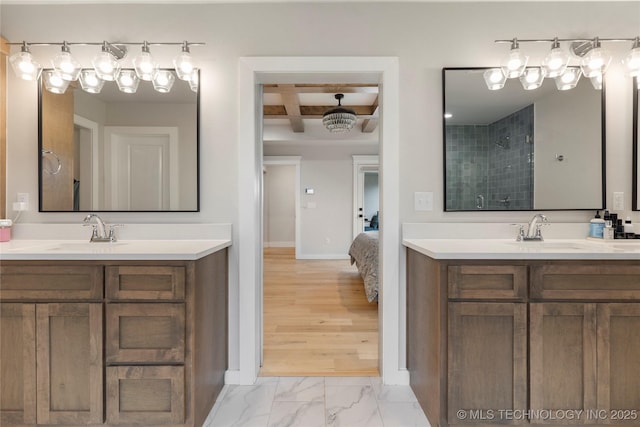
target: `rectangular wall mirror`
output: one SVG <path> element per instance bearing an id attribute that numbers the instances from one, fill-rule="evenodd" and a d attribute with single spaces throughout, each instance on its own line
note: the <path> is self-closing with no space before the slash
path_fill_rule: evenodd
<path id="1" fill-rule="evenodd" d="M 553 79 L 546 79 L 539 89 L 525 90 L 518 79 L 508 79 L 501 90 L 489 90 L 482 75 L 488 68 L 443 68 L 443 74 L 445 211 L 504 211 L 604 209 L 605 199 L 605 90 L 596 90 L 588 79 L 582 78 L 576 87 L 570 90 L 558 90 Z"/>
<path id="2" fill-rule="evenodd" d="M 39 204 L 41 212 L 94 211 L 148 212 L 153 211 L 199 211 L 199 93 L 191 90 L 189 83 L 176 78 L 169 93 L 157 92 L 150 81 L 141 81 L 136 92 L 132 94 L 121 92 L 115 82 L 106 82 L 101 92 L 97 94 L 85 92 L 73 82 L 63 94 L 55 94 L 45 89 L 41 78 L 39 89 Z"/>
<path id="3" fill-rule="evenodd" d="M 633 192 L 632 209 L 635 211 L 640 210 L 640 195 L 638 190 L 640 187 L 640 174 L 638 170 L 640 163 L 639 141 L 640 137 L 640 76 L 636 76 L 633 80 L 632 94 L 633 106 L 633 126 L 632 130 L 633 144 L 633 177 L 632 188 Z"/>

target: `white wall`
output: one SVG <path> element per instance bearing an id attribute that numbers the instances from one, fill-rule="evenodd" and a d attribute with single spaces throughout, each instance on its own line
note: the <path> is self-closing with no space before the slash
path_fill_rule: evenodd
<path id="1" fill-rule="evenodd" d="M 201 68 L 201 213 L 138 213 L 104 214 L 107 221 L 133 223 L 185 222 L 190 223 L 225 222 L 234 223 L 234 240 L 238 237 L 237 76 L 239 56 L 398 56 L 400 67 L 400 166 L 400 222 L 521 222 L 530 219 L 531 213 L 443 212 L 442 111 L 441 67 L 497 65 L 508 50 L 508 45 L 494 44 L 495 39 L 511 38 L 590 37 L 636 37 L 640 28 L 640 2 L 531 2 L 396 3 L 283 3 L 269 4 L 97 5 L 32 6 L 0 5 L 1 33 L 10 41 L 114 40 L 203 41 L 207 46 L 191 48 Z M 37 91 L 34 83 L 19 81 L 9 72 L 8 85 L 8 165 L 7 200 L 10 208 L 17 192 L 27 192 L 37 201 Z M 607 202 L 610 206 L 612 191 L 624 191 L 627 210 L 623 214 L 638 222 L 640 214 L 627 211 L 631 205 L 631 171 L 632 85 L 617 62 L 611 66 L 607 76 Z M 238 368 L 238 272 L 237 245 L 230 251 L 230 369 Z M 23 213 L 22 222 L 81 222 L 81 214 L 42 213 L 33 210 Z M 435 209 L 431 212 L 413 211 L 414 191 L 433 191 Z M 548 215 L 553 222 L 588 222 L 593 212 L 559 211 Z M 544 44 L 522 45 L 536 64 L 550 48 Z M 169 66 L 175 50 L 160 47 L 151 49 L 163 66 Z M 96 50 L 79 46 L 71 51 L 87 64 Z M 399 272 L 401 326 L 404 317 L 404 269 Z M 46 63 L 60 48 L 42 49 L 33 47 L 34 55 L 50 54 L 39 62 Z M 617 43 L 608 48 L 620 59 L 631 46 Z M 400 327 L 400 361 L 404 354 L 404 330 Z M 404 252 L 398 247 L 398 256 L 403 260 Z"/>
<path id="2" fill-rule="evenodd" d="M 295 215 L 296 167 L 285 165 L 269 165 L 264 168 L 265 172 L 263 175 L 263 200 L 264 212 L 263 221 L 264 243 L 264 247 L 295 247 Z"/>

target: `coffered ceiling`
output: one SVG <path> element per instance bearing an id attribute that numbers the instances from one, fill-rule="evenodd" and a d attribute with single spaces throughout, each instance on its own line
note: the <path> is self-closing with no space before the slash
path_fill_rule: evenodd
<path id="1" fill-rule="evenodd" d="M 371 133 L 377 128 L 379 121 L 378 84 L 315 84 L 270 84 L 264 85 L 263 108 L 265 125 L 288 124 L 294 133 L 304 133 L 306 128 L 314 122 L 320 124 L 324 113 L 338 105 L 335 94 L 343 93 L 342 106 L 354 110 L 358 118 L 356 129 L 363 133 Z"/>

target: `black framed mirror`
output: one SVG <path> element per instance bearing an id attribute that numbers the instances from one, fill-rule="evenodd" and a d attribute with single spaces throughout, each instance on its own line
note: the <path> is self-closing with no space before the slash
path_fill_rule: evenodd
<path id="1" fill-rule="evenodd" d="M 524 211 L 547 210 L 589 210 L 604 209 L 605 203 L 605 89 L 597 90 L 588 79 L 582 78 L 574 89 L 558 90 L 553 79 L 545 79 L 541 87 L 534 90 L 525 90 L 518 79 L 508 79 L 501 90 L 489 90 L 482 74 L 489 68 L 443 68 L 443 134 L 445 211 Z"/>
<path id="2" fill-rule="evenodd" d="M 63 94 L 55 94 L 46 89 L 42 77 L 39 83 L 39 211 L 44 212 L 92 212 L 96 211 L 135 212 L 199 212 L 199 88 L 176 78 L 168 93 L 156 92 L 151 81 L 141 81 L 135 93 L 122 93 L 114 82 L 106 82 L 99 94 L 84 92 L 78 82 L 72 82 Z"/>
<path id="3" fill-rule="evenodd" d="M 640 76 L 637 76 L 632 79 L 633 83 L 632 94 L 632 120 L 633 162 L 632 172 L 633 176 L 632 181 L 632 209 L 636 211 L 640 210 L 640 201 L 638 200 L 640 196 L 638 193 L 640 175 L 638 171 L 638 168 L 640 164 L 639 154 L 640 122 Z"/>

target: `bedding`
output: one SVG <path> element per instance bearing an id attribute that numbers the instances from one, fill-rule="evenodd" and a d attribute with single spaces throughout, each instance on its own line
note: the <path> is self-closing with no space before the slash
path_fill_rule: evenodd
<path id="1" fill-rule="evenodd" d="M 378 301 L 378 231 L 374 232 L 367 232 L 361 233 L 355 238 L 350 247 L 349 251 L 349 255 L 351 259 L 351 266 L 355 263 L 364 282 L 365 291 L 368 302 Z"/>

